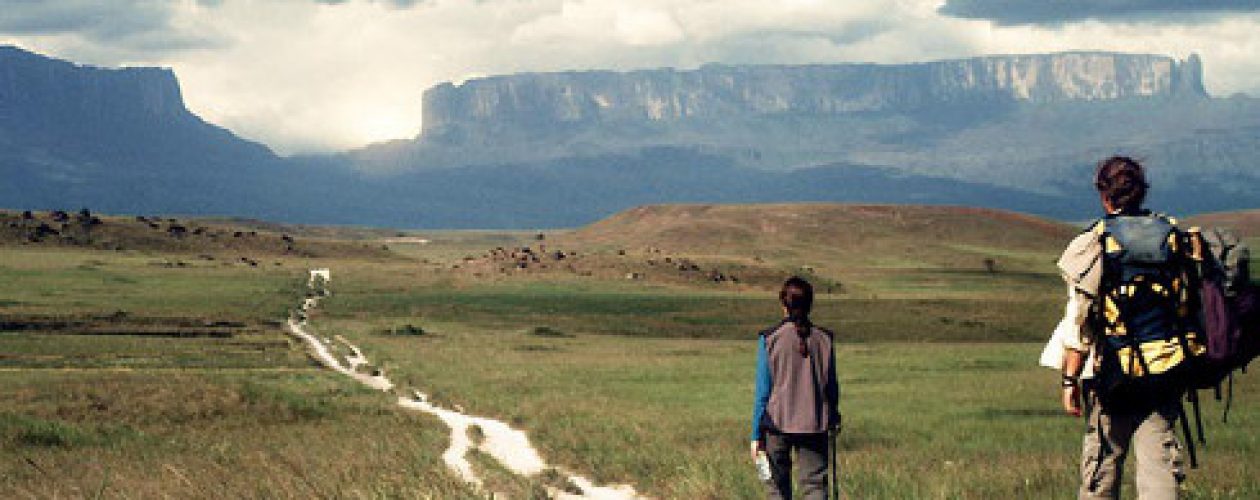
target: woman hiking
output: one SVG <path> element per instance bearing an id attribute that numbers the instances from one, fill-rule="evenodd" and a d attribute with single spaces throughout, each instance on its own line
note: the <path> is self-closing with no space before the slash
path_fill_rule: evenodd
<path id="1" fill-rule="evenodd" d="M 1176 220 L 1144 209 L 1148 187 L 1144 168 L 1134 159 L 1117 155 L 1100 162 L 1094 180 L 1105 216 L 1069 243 L 1058 263 L 1071 294 L 1064 316 L 1043 356 L 1043 364 L 1062 369 L 1062 407 L 1069 416 L 1087 415 L 1087 430 L 1083 440 L 1078 498 L 1082 500 L 1120 499 L 1122 473 L 1127 456 L 1135 455 L 1137 496 L 1144 500 L 1180 498 L 1184 472 L 1181 450 L 1173 425 L 1184 416 L 1180 401 L 1186 389 L 1175 377 L 1200 345 L 1190 311 L 1196 292 L 1184 284 L 1193 281 L 1187 267 L 1194 257 L 1185 255 L 1192 246 L 1186 235 L 1176 228 Z M 1126 357 L 1115 345 L 1128 348 Z"/>
<path id="2" fill-rule="evenodd" d="M 839 390 L 834 363 L 833 333 L 811 323 L 809 316 L 813 300 L 813 287 L 803 279 L 794 276 L 784 283 L 779 294 L 784 316 L 778 324 L 759 333 L 754 405 L 752 421 L 751 450 L 754 461 L 765 455 L 769 464 L 768 499 L 792 499 L 792 464 L 795 451 L 797 480 L 804 499 L 826 499 L 830 480 L 827 470 L 834 456 L 828 453 L 829 433 L 839 429 L 841 421 L 838 405 Z"/>

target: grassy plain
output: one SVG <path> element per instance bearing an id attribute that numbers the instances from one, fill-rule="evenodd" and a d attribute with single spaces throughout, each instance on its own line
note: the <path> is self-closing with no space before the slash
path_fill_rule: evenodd
<path id="1" fill-rule="evenodd" d="M 1058 415 L 1056 374 L 1034 366 L 1040 345 L 1057 320 L 1063 292 L 1051 262 L 1071 229 L 999 214 L 953 212 L 925 227 L 913 221 L 922 213 L 877 207 L 852 213 L 880 221 L 841 227 L 846 212 L 835 212 L 829 223 L 841 233 L 877 226 L 860 245 L 838 236 L 801 239 L 796 206 L 766 214 L 680 207 L 630 228 L 628 219 L 573 232 L 549 232 L 543 244 L 577 254 L 560 261 L 543 258 L 520 270 L 487 256 L 494 247 L 539 246 L 534 233 L 454 232 L 416 234 L 431 243 L 389 243 L 393 258 L 368 239 L 333 248 L 369 245 L 371 254 L 331 253 L 319 258 L 272 252 L 256 266 L 175 251 L 91 250 L 55 246 L 0 245 L 0 319 L 29 326 L 0 334 L 0 490 L 8 497 L 197 497 L 470 498 L 476 496 L 441 464 L 447 429 L 435 419 L 395 409 L 391 397 L 366 390 L 316 367 L 277 327 L 299 297 L 306 267 L 332 267 L 333 294 L 311 318 L 315 332 L 350 337 L 396 382 L 476 414 L 501 418 L 527 430 L 547 460 L 607 482 L 627 482 L 658 498 L 753 498 L 761 495 L 746 455 L 755 333 L 778 317 L 770 278 L 798 272 L 842 286 L 819 298 L 814 320 L 837 329 L 845 426 L 841 447 L 842 486 L 851 498 L 1058 498 L 1072 496 L 1082 421 Z M 1230 425 L 1219 425 L 1219 404 L 1206 405 L 1209 445 L 1201 451 L 1204 467 L 1190 474 L 1190 498 L 1256 498 L 1260 490 L 1254 471 L 1260 463 L 1260 380 L 1253 372 L 1240 379 Z M 534 497 L 543 478 L 515 479 L 485 457 L 472 458 L 490 485 L 517 498 Z M 683 219 L 713 227 L 755 227 L 758 232 L 691 233 Z M 710 268 L 743 277 L 739 282 L 706 280 Z M 89 319 L 90 326 L 57 327 L 56 319 Z M 171 334 L 171 330 L 229 332 L 229 336 Z M 704 274 L 672 267 L 679 262 L 698 263 Z"/>
<path id="2" fill-rule="evenodd" d="M 466 498 L 475 494 L 445 470 L 438 457 L 445 446 L 447 433 L 437 420 L 396 410 L 385 396 L 317 368 L 278 326 L 298 299 L 307 260 L 287 259 L 282 266 L 259 267 L 202 262 L 190 267 L 167 267 L 166 261 L 189 260 L 186 255 L 14 246 L 0 248 L 0 318 L 9 325 L 0 335 L 0 479 L 0 498 L 150 498 L 174 496 L 185 498 Z M 201 323 L 224 323 L 226 335 L 179 336 L 180 332 L 208 330 Z"/>
<path id="3" fill-rule="evenodd" d="M 575 288 L 566 293 L 544 285 L 499 289 L 492 299 L 481 288 L 437 287 L 446 308 L 429 308 L 422 297 L 409 297 L 401 310 L 386 294 L 374 295 L 369 286 L 386 278 L 344 281 L 314 323 L 319 331 L 344 333 L 373 356 L 397 382 L 427 390 L 440 402 L 505 419 L 530 431 L 547 457 L 605 481 L 630 482 L 661 498 L 754 498 L 759 496 L 746 455 L 755 331 L 775 318 L 775 306 L 768 293 L 712 295 L 647 290 L 602 294 Z M 819 320 L 859 317 L 839 322 L 842 396 L 847 422 L 842 445 L 845 490 L 853 498 L 1040 498 L 1070 496 L 1083 422 L 1059 415 L 1055 373 L 1034 366 L 1044 338 L 1057 318 L 1039 303 L 1011 303 L 988 311 L 999 317 L 1011 316 L 1009 339 L 984 328 L 950 328 L 967 321 L 962 301 L 935 303 L 932 311 L 897 309 L 900 300 L 849 301 L 834 298 L 819 304 Z M 1257 464 L 1260 395 L 1254 374 L 1241 379 L 1231 425 L 1207 424 L 1212 446 L 1204 450 L 1205 468 L 1192 474 L 1191 498 L 1248 498 L 1260 493 L 1260 485 L 1248 472 Z M 935 342 L 888 342 L 862 332 L 869 327 L 927 332 L 918 339 Z M 700 326 L 678 320 L 705 312 L 738 316 Z M 387 332 L 403 324 L 423 327 L 424 335 L 394 335 Z M 1205 409 L 1210 420 L 1219 416 L 1219 406 L 1210 402 Z M 560 333 L 544 336 L 531 333 L 541 325 Z M 980 341 L 986 335 L 1013 341 L 997 343 Z M 503 304 L 496 312 L 483 310 L 489 304 Z M 1012 317 L 1023 314 L 1026 325 L 1018 325 Z M 675 329 L 653 332 L 652 324 Z"/>

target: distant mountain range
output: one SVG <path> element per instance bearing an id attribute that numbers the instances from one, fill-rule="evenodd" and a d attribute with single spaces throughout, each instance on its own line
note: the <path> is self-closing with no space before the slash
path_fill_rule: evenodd
<path id="1" fill-rule="evenodd" d="M 905 65 L 705 66 L 696 70 L 601 71 L 508 75 L 439 85 L 424 93 L 424 129 L 416 139 L 378 144 L 338 154 L 284 158 L 198 118 L 185 108 L 174 73 L 152 68 L 107 69 L 77 65 L 9 47 L 0 47 L 0 208 L 91 208 L 104 212 L 244 216 L 292 222 L 440 228 L 576 226 L 641 203 L 825 201 L 950 204 L 1003 208 L 1068 219 L 1088 218 L 1095 210 L 1089 183 L 1093 162 L 1106 155 L 1123 152 L 1144 158 L 1153 169 L 1154 206 L 1180 213 L 1260 207 L 1255 161 L 1260 157 L 1260 100 L 1246 97 L 1212 98 L 1205 91 L 1199 59 L 1104 53 L 999 56 Z"/>

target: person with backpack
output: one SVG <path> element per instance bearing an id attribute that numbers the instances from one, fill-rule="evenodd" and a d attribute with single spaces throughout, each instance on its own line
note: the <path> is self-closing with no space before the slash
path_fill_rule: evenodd
<path id="1" fill-rule="evenodd" d="M 759 333 L 754 405 L 751 436 L 751 452 L 761 471 L 768 488 L 768 498 L 790 500 L 792 496 L 792 480 L 793 452 L 795 452 L 797 479 L 804 499 L 827 499 L 829 483 L 834 495 L 838 490 L 835 475 L 835 437 L 842 423 L 838 405 L 839 391 L 835 368 L 834 333 L 811 323 L 809 316 L 814 296 L 812 286 L 803 278 L 791 277 L 783 285 L 778 297 L 785 317 L 779 323 Z M 827 477 L 830 464 L 833 477 Z"/>
<path id="2" fill-rule="evenodd" d="M 1205 351 L 1196 310 L 1197 296 L 1189 236 L 1176 228 L 1176 220 L 1142 208 L 1148 188 L 1143 167 L 1132 158 L 1117 156 L 1101 161 L 1094 180 L 1106 215 L 1069 244 L 1058 264 L 1071 291 L 1066 315 L 1055 337 L 1062 344 L 1062 406 L 1067 414 L 1088 417 L 1081 458 L 1079 499 L 1119 499 L 1122 472 L 1127 455 L 1136 455 L 1136 483 L 1140 500 L 1178 499 L 1184 477 L 1182 449 L 1174 426 L 1179 419 L 1187 426 L 1181 399 L 1191 384 L 1195 362 Z"/>

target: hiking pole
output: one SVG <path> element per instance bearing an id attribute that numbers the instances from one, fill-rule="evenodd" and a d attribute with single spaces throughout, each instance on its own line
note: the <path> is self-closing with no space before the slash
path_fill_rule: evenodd
<path id="1" fill-rule="evenodd" d="M 1198 433 L 1198 439 L 1200 444 L 1206 445 L 1202 420 L 1200 402 L 1198 396 L 1197 391 L 1191 390 L 1189 396 L 1192 406 L 1194 412 L 1196 429 Z"/>
<path id="2" fill-rule="evenodd" d="M 1179 401 L 1178 404 L 1179 418 L 1181 422 L 1182 429 L 1190 461 L 1191 469 L 1198 469 L 1198 463 L 1196 449 L 1185 409 L 1183 403 Z"/>
<path id="3" fill-rule="evenodd" d="M 840 500 L 839 485 L 837 457 L 838 451 L 837 440 L 840 430 L 838 428 L 829 432 L 829 440 L 831 472 L 830 483 L 831 487 L 830 490 L 832 500 Z"/>

